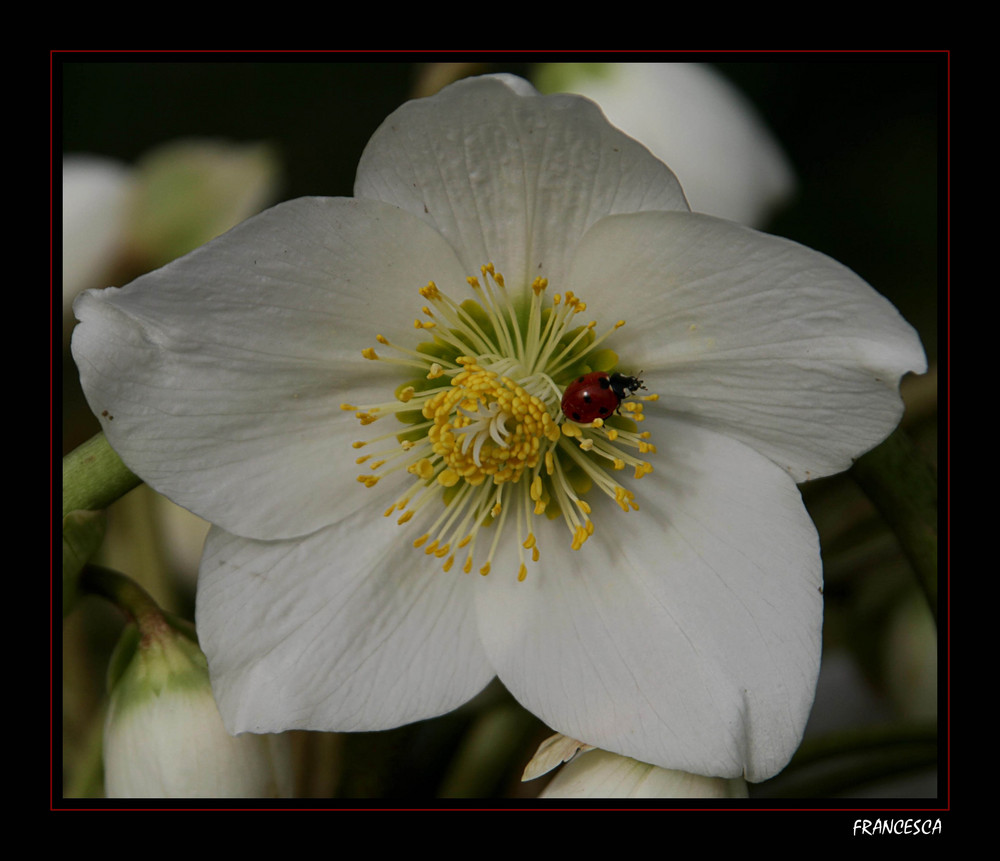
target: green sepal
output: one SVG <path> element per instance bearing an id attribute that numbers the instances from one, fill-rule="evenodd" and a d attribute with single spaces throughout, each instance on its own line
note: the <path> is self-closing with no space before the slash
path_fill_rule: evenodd
<path id="1" fill-rule="evenodd" d="M 136 624 L 130 622 L 123 630 L 121 635 L 110 656 L 107 672 L 107 689 L 109 693 L 121 677 L 135 656 L 140 640 L 140 633 Z"/>

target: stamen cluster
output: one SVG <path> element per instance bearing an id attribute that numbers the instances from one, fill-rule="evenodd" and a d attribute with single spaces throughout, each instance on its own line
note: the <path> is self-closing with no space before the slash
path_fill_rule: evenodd
<path id="1" fill-rule="evenodd" d="M 601 337 L 594 337 L 595 322 L 575 327 L 573 321 L 587 306 L 571 293 L 554 296 L 550 304 L 543 303 L 546 279 L 535 279 L 527 309 L 518 309 L 506 291 L 503 276 L 490 263 L 480 268 L 485 284 L 472 276 L 467 281 L 477 299 L 456 303 L 432 282 L 419 291 L 432 305 L 422 308 L 429 320 L 415 320 L 415 328 L 431 332 L 433 339 L 412 349 L 396 346 L 380 335 L 375 340 L 393 350 L 393 356 L 382 356 L 372 347 L 362 351 L 366 359 L 390 363 L 418 376 L 399 385 L 393 401 L 361 406 L 343 404 L 364 426 L 392 414 L 406 427 L 354 445 L 356 449 L 387 442 L 390 447 L 356 459 L 372 470 L 357 479 L 369 487 L 398 470 L 414 477 L 405 492 L 384 514 L 399 512 L 398 523 L 404 524 L 437 500 L 444 504 L 429 530 L 414 540 L 414 546 L 443 559 L 443 570 L 451 570 L 458 550 L 465 554 L 462 571 L 471 572 L 477 540 L 484 529 L 492 527 L 492 539 L 479 573 L 488 574 L 508 518 L 514 521 L 520 561 L 518 579 L 526 578 L 526 550 L 538 561 L 533 516 L 562 517 L 572 534 L 571 548 L 578 550 L 594 531 L 590 506 L 583 497 L 594 486 L 615 500 L 624 511 L 638 510 L 633 494 L 608 474 L 632 465 L 636 479 L 652 471 L 650 463 L 631 454 L 656 452 L 646 433 L 639 433 L 635 424 L 643 420 L 641 400 L 655 400 L 655 394 L 621 404 L 622 414 L 581 426 L 564 417 L 559 405 L 564 386 L 575 377 L 603 362 L 613 366 L 618 359 L 610 350 L 594 348 L 625 322 L 619 321 Z"/>

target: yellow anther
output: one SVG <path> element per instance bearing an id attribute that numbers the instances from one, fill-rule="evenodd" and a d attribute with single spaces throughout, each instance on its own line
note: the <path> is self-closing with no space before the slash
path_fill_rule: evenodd
<path id="1" fill-rule="evenodd" d="M 426 458 L 422 458 L 407 468 L 410 473 L 416 475 L 420 478 L 426 481 L 432 478 L 434 474 L 434 468 L 432 462 Z"/>
<path id="2" fill-rule="evenodd" d="M 618 433 L 617 429 L 613 428 L 607 428 L 607 436 L 610 441 L 615 441 L 618 437 Z"/>
<path id="3" fill-rule="evenodd" d="M 451 487 L 458 483 L 461 477 L 454 469 L 446 469 L 437 475 L 437 482 L 445 487 Z"/>
<path id="4" fill-rule="evenodd" d="M 498 501 L 491 510 L 491 514 L 494 518 L 499 516 L 501 512 L 502 508 L 501 504 Z"/>
<path id="5" fill-rule="evenodd" d="M 480 569 L 479 573 L 483 576 L 489 575 L 491 568 L 491 564 L 488 560 Z"/>
<path id="6" fill-rule="evenodd" d="M 340 404 L 340 409 L 346 411 L 354 411 L 358 409 L 356 406 L 345 403 Z"/>
<path id="7" fill-rule="evenodd" d="M 635 478 L 639 479 L 648 474 L 653 473 L 653 468 L 651 464 L 647 462 L 642 462 L 636 466 L 635 473 Z"/>
<path id="8" fill-rule="evenodd" d="M 428 374 L 426 376 L 427 379 L 436 379 L 443 375 L 444 372 L 442 367 L 439 363 L 435 362 L 431 364 Z"/>
<path id="9" fill-rule="evenodd" d="M 454 555 L 450 555 L 443 565 L 443 570 L 445 573 L 449 572 L 453 565 L 454 561 Z"/>
<path id="10" fill-rule="evenodd" d="M 389 341 L 381 334 L 376 334 L 376 340 L 380 343 L 384 345 L 389 345 Z"/>
<path id="11" fill-rule="evenodd" d="M 619 458 L 615 458 L 613 461 L 613 469 L 620 470 L 624 469 L 625 465 L 625 461 Z"/>
<path id="12" fill-rule="evenodd" d="M 624 326 L 626 322 L 625 320 L 619 320 L 614 324 L 613 328 L 616 330 Z"/>
<path id="13" fill-rule="evenodd" d="M 371 360 L 374 360 L 379 358 L 374 348 L 368 347 L 361 351 L 364 358 Z"/>
<path id="14" fill-rule="evenodd" d="M 529 533 L 528 538 L 523 542 L 522 546 L 526 549 L 530 549 L 536 546 L 536 538 L 533 533 Z"/>
<path id="15" fill-rule="evenodd" d="M 419 548 L 429 539 L 430 535 L 426 533 L 413 541 L 413 548 Z"/>
<path id="16" fill-rule="evenodd" d="M 541 499 L 543 488 L 543 484 L 540 474 L 532 480 L 529 491 L 530 496 L 533 500 L 537 500 Z"/>
<path id="17" fill-rule="evenodd" d="M 364 441 L 356 441 L 352 443 L 352 447 L 356 449 L 364 447 L 367 443 Z"/>
<path id="18" fill-rule="evenodd" d="M 409 402 L 413 397 L 415 393 L 415 390 L 413 386 L 405 386 L 397 395 L 397 399 L 404 403 Z"/>
<path id="19" fill-rule="evenodd" d="M 412 518 L 413 514 L 413 510 L 409 510 L 404 512 L 400 518 L 396 522 L 401 525 L 407 522 Z"/>
<path id="20" fill-rule="evenodd" d="M 525 564 L 521 563 L 517 579 L 519 582 L 523 582 L 526 578 L 527 574 L 527 570 Z"/>

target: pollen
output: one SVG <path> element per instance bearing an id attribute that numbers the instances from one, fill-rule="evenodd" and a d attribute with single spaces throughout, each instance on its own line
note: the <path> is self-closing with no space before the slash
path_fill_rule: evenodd
<path id="1" fill-rule="evenodd" d="M 619 357 L 602 343 L 626 323 L 619 319 L 599 335 L 596 321 L 578 322 L 588 305 L 569 289 L 547 298 L 548 281 L 540 275 L 522 289 L 513 289 L 492 263 L 486 263 L 460 287 L 471 295 L 457 302 L 432 280 L 416 291 L 426 302 L 410 331 L 428 340 L 409 348 L 380 334 L 374 338 L 383 349 L 365 348 L 361 356 L 399 370 L 395 391 L 384 402 L 340 405 L 364 427 L 378 422 L 383 435 L 353 443 L 353 447 L 372 446 L 372 453 L 355 459 L 369 470 L 357 480 L 367 488 L 402 482 L 396 501 L 384 512 L 402 526 L 419 517 L 420 531 L 412 546 L 439 560 L 444 573 L 455 568 L 457 550 L 465 554 L 459 570 L 490 575 L 501 548 L 516 548 L 517 559 L 511 575 L 521 582 L 532 578 L 541 557 L 539 522 L 562 519 L 569 533 L 569 548 L 580 551 L 598 530 L 592 517 L 607 520 L 608 510 L 594 508 L 593 494 L 605 494 L 624 512 L 639 511 L 633 492 L 612 476 L 630 466 L 633 481 L 651 473 L 654 466 L 644 458 L 656 453 L 648 432 L 638 433 L 634 423 L 643 421 L 642 401 L 655 401 L 655 395 L 625 399 L 616 413 L 583 426 L 567 419 L 561 408 L 562 392 L 579 375 L 616 367 Z M 381 421 L 394 416 L 391 428 Z"/>

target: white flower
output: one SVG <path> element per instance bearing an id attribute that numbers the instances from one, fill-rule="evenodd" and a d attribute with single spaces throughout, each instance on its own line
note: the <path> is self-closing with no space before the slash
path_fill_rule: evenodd
<path id="1" fill-rule="evenodd" d="M 578 96 L 541 97 L 518 78 L 465 80 L 391 114 L 361 157 L 354 199 L 301 199 L 277 206 L 186 257 L 121 288 L 86 294 L 78 300 L 74 352 L 89 402 L 123 461 L 156 489 L 213 522 L 200 571 L 197 621 L 221 713 L 230 731 L 372 730 L 441 714 L 468 700 L 496 674 L 525 706 L 562 733 L 654 765 L 707 775 L 762 780 L 781 769 L 797 745 L 811 704 L 819 663 L 822 604 L 818 540 L 794 483 L 840 470 L 890 432 L 900 417 L 899 376 L 925 367 L 919 340 L 894 309 L 848 269 L 814 251 L 713 217 L 690 214 L 673 173 Z M 603 427 L 574 425 L 560 410 L 561 390 L 581 373 L 614 367 L 643 378 L 645 388 Z"/>
<path id="2" fill-rule="evenodd" d="M 134 628 L 127 630 L 122 642 L 131 653 L 121 674 L 112 687 L 104 733 L 105 795 L 110 798 L 279 797 L 290 796 L 292 779 L 291 752 L 288 737 L 257 735 L 230 736 L 226 731 L 212 695 L 205 657 L 194 643 L 166 626 L 158 634 L 139 637 Z"/>
<path id="3" fill-rule="evenodd" d="M 795 174 L 784 152 L 750 101 L 722 75 L 705 63 L 554 63 L 540 67 L 537 80 L 541 89 L 558 89 L 581 94 L 598 103 L 611 123 L 649 148 L 653 154 L 670 165 L 682 184 L 691 209 L 755 226 L 764 225 L 775 211 L 788 202 L 795 190 Z"/>

